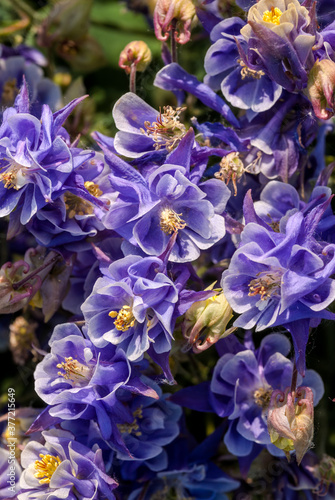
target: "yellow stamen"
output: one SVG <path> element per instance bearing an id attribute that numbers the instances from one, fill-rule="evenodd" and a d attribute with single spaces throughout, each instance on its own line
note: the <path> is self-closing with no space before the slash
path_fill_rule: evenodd
<path id="1" fill-rule="evenodd" d="M 122 331 L 126 331 L 130 328 L 134 326 L 135 322 L 135 318 L 134 317 L 130 306 L 126 305 L 125 304 L 119 312 L 114 311 L 110 311 L 109 314 L 110 317 L 115 318 L 114 324 L 117 330 Z"/>
<path id="2" fill-rule="evenodd" d="M 64 195 L 64 200 L 67 211 L 67 216 L 71 219 L 76 215 L 89 215 L 93 213 L 93 205 L 89 202 L 67 191 Z"/>
<path id="3" fill-rule="evenodd" d="M 98 185 L 91 181 L 86 181 L 84 184 L 85 187 L 92 196 L 96 197 L 100 197 L 103 193 L 100 189 Z"/>
<path id="4" fill-rule="evenodd" d="M 179 217 L 183 214 L 178 214 L 173 210 L 169 208 L 164 208 L 160 214 L 160 227 L 162 231 L 169 235 L 185 228 L 186 224 L 184 220 Z"/>
<path id="5" fill-rule="evenodd" d="M 179 143 L 186 133 L 186 129 L 184 124 L 179 121 L 179 116 L 187 107 L 178 107 L 175 109 L 170 106 L 163 106 L 163 114 L 160 109 L 160 113 L 156 119 L 158 121 L 151 123 L 145 120 L 144 125 L 147 130 L 141 129 L 141 132 L 152 138 L 155 143 L 155 149 L 158 150 L 162 147 L 165 147 L 170 152 Z"/>
<path id="6" fill-rule="evenodd" d="M 279 292 L 281 284 L 281 279 L 282 273 L 279 271 L 275 271 L 267 273 L 266 272 L 257 274 L 258 278 L 252 279 L 248 286 L 249 290 L 248 296 L 253 296 L 260 295 L 262 301 L 268 300 L 270 298 L 274 295 L 279 295 Z"/>
<path id="7" fill-rule="evenodd" d="M 75 383 L 78 382 L 88 381 L 91 374 L 91 371 L 89 367 L 79 362 L 71 357 L 66 357 L 64 362 L 57 364 L 57 368 L 64 370 L 64 373 L 60 371 L 57 375 L 64 377 L 65 380 L 70 380 Z"/>
<path id="8" fill-rule="evenodd" d="M 280 9 L 276 7 L 272 7 L 270 12 L 268 10 L 263 13 L 263 21 L 272 23 L 278 25 L 280 24 L 280 18 L 282 14 L 282 13 Z"/>
<path id="9" fill-rule="evenodd" d="M 62 461 L 59 457 L 47 454 L 48 455 L 39 454 L 41 460 L 36 460 L 34 465 L 36 472 L 33 476 L 41 480 L 38 482 L 41 484 L 49 484 L 52 476 Z"/>
<path id="10" fill-rule="evenodd" d="M 139 426 L 138 419 L 139 419 L 143 418 L 142 410 L 142 406 L 138 407 L 133 413 L 134 419 L 132 423 L 130 424 L 126 423 L 122 424 L 117 424 L 118 430 L 122 433 L 132 434 L 136 436 L 141 436 L 143 432 L 139 431 Z"/>
<path id="11" fill-rule="evenodd" d="M 238 59 L 237 62 L 240 64 L 241 68 L 241 74 L 242 80 L 248 77 L 252 77 L 254 79 L 259 79 L 266 74 L 261 70 L 254 70 L 250 68 L 246 65 L 242 59 Z"/>

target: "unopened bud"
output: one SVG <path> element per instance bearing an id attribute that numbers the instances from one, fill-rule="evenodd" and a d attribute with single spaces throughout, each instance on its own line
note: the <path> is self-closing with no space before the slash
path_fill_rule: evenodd
<path id="1" fill-rule="evenodd" d="M 119 62 L 119 67 L 125 70 L 126 73 L 129 74 L 132 65 L 135 65 L 137 71 L 142 72 L 145 70 L 150 63 L 152 58 L 151 51 L 146 43 L 142 41 L 132 41 L 123 49 L 120 55 Z"/>
<path id="2" fill-rule="evenodd" d="M 228 303 L 226 298 L 222 291 L 216 294 L 207 299 L 195 302 L 192 305 L 186 312 L 183 327 L 183 334 L 188 340 L 188 346 L 192 348 L 194 352 L 200 352 L 207 349 L 221 338 L 226 337 L 235 330 L 234 328 L 226 329 L 229 322 L 233 316 L 232 309 Z"/>
<path id="3" fill-rule="evenodd" d="M 37 358 L 37 353 L 33 346 L 38 346 L 38 340 L 35 333 L 38 324 L 34 322 L 29 322 L 22 316 L 18 316 L 10 326 L 10 339 L 9 337 L 10 348 L 15 363 L 23 366 L 32 353 L 35 361 Z"/>
<path id="4" fill-rule="evenodd" d="M 175 26 L 175 39 L 177 43 L 184 44 L 190 40 L 190 30 L 192 23 L 194 23 L 196 19 L 196 12 L 192 0 L 157 0 L 157 1 L 154 13 L 154 22 L 155 34 L 158 40 L 165 41 L 169 38 L 169 33 Z"/>
<path id="5" fill-rule="evenodd" d="M 335 62 L 329 59 L 324 59 L 315 63 L 309 74 L 308 83 L 306 91 L 307 96 L 311 102 L 316 116 L 321 119 L 326 120 L 332 117 L 335 113 Z"/>
<path id="6" fill-rule="evenodd" d="M 283 392 L 279 390 L 274 391 L 271 398 L 268 414 L 268 429 L 270 436 L 271 442 L 276 446 L 284 451 L 289 459 L 289 452 L 295 449 L 298 466 L 312 443 L 314 424 L 313 393 L 309 387 L 299 387 L 295 393 L 288 388 Z"/>

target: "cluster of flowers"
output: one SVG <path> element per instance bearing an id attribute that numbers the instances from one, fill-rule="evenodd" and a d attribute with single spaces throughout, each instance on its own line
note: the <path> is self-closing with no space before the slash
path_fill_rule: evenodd
<path id="1" fill-rule="evenodd" d="M 63 498 L 76 500 L 128 498 L 132 500 L 177 499 L 228 499 L 226 493 L 235 491 L 236 498 L 251 498 L 245 478 L 256 457 L 265 456 L 280 473 L 272 475 L 265 486 L 274 499 L 335 497 L 335 461 L 329 457 L 320 460 L 308 451 L 313 441 L 313 411 L 325 392 L 321 376 L 306 367 L 306 346 L 312 329 L 335 316 L 328 308 L 335 299 L 335 219 L 331 207 L 331 189 L 327 186 L 334 164 L 325 166 L 325 144 L 335 110 L 335 22 L 321 23 L 322 2 L 282 0 L 237 1 L 247 11 L 247 23 L 241 17 L 222 18 L 216 1 L 207 1 L 197 9 L 197 16 L 212 42 L 205 59 L 205 82 L 189 74 L 175 60 L 176 43 L 187 43 L 196 11 L 191 1 L 157 0 L 154 16 L 155 34 L 164 44 L 165 66 L 156 75 L 155 86 L 175 93 L 179 107 L 164 106 L 158 112 L 133 92 L 125 93 L 114 106 L 113 117 L 118 131 L 113 139 L 95 131 L 95 149 L 80 148 L 79 139 L 72 140 L 63 123 L 84 97 L 80 97 L 61 108 L 59 87 L 42 77 L 40 54 L 23 47 L 14 53 L 5 47 L 1 53 L 0 82 L 3 108 L 0 130 L 0 212 L 12 250 L 25 256 L 20 260 L 3 264 L 0 270 L 0 313 L 11 314 L 33 306 L 41 309 L 45 322 L 54 317 L 48 352 L 38 349 L 35 327 L 20 315 L 10 327 L 16 341 L 13 350 L 17 363 L 24 362 L 33 343 L 36 359 L 43 357 L 34 369 L 35 391 L 46 406 L 41 410 L 20 408 L 17 412 L 23 434 L 13 486 L 7 484 L 8 450 L 0 448 L 0 498 L 52 500 Z M 210 347 L 216 362 L 209 379 L 169 394 L 165 389 L 179 382 L 173 367 L 173 357 L 181 347 L 191 359 Z M 216 427 L 200 444 L 194 441 L 183 408 L 215 414 Z M 182 119 L 186 91 L 216 113 L 218 122 L 201 122 L 191 117 L 192 128 Z M 134 83 L 136 67 L 143 69 L 149 61 L 147 49 L 137 41 L 120 59 Z M 223 442 L 228 456 L 238 457 L 239 471 L 225 469 L 216 452 Z M 253 333 L 276 327 L 266 336 Z M 171 53 L 164 42 L 172 36 Z M 295 453 L 296 462 L 286 462 Z M 214 284 L 205 288 L 210 276 Z M 221 88 L 225 101 L 216 93 Z"/>

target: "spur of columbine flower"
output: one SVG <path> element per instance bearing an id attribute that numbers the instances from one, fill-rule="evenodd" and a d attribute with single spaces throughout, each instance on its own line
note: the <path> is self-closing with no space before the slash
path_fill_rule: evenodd
<path id="1" fill-rule="evenodd" d="M 297 212 L 287 218 L 284 225 L 280 227 L 280 233 L 261 220 L 247 224 L 241 234 L 241 244 L 232 257 L 229 268 L 223 273 L 221 284 L 226 297 L 234 311 L 241 313 L 234 326 L 250 329 L 256 326 L 256 331 L 261 331 L 268 327 L 282 325 L 291 332 L 295 350 L 296 361 L 299 372 L 303 374 L 305 367 L 305 351 L 310 328 L 316 324 L 323 318 L 333 319 L 333 314 L 325 309 L 333 302 L 335 295 L 335 283 L 331 277 L 335 268 L 335 246 L 318 240 L 314 237 L 320 221 L 330 202 L 330 198 L 306 214 Z"/>
<path id="2" fill-rule="evenodd" d="M 28 87 L 24 84 L 16 100 L 15 107 L 5 110 L 0 130 L 0 218 L 13 213 L 14 218 L 24 225 L 28 222 L 36 212 L 50 202 L 54 193 L 59 191 L 77 163 L 73 154 L 62 136 L 62 124 L 76 106 L 83 98 L 76 99 L 54 114 L 48 106 L 44 104 L 40 120 L 29 113 Z M 93 155 L 90 153 L 81 155 L 80 161 L 84 162 Z"/>
<path id="3" fill-rule="evenodd" d="M 122 350 L 117 351 L 113 346 L 109 346 L 104 349 L 96 349 L 90 341 L 83 336 L 79 328 L 74 324 L 61 324 L 56 327 L 49 342 L 51 350 L 37 366 L 34 374 L 35 382 L 35 389 L 40 398 L 49 405 L 45 412 L 32 426 L 31 430 L 45 428 L 45 422 L 52 423 L 57 419 L 63 420 L 92 419 L 97 421 L 101 435 L 104 439 L 108 439 L 127 453 L 124 443 L 118 440 L 119 435 L 114 422 L 115 415 L 119 416 L 123 411 L 123 404 L 117 400 L 116 390 L 121 387 L 132 392 L 147 394 L 153 397 L 157 397 L 156 392 L 142 382 L 132 369 Z"/>
<path id="4" fill-rule="evenodd" d="M 206 164 L 194 167 L 190 172 L 191 157 L 194 141 L 194 133 L 191 129 L 176 148 L 167 158 L 165 163 L 147 175 L 143 175 L 123 161 L 105 150 L 105 157 L 114 175 L 110 177 L 111 185 L 118 194 L 118 198 L 111 206 L 103 222 L 106 228 L 114 230 L 120 235 L 147 254 L 161 256 L 167 248 L 172 236 L 176 238 L 168 260 L 176 262 L 186 262 L 194 260 L 200 255 L 200 251 L 209 248 L 225 235 L 225 224 L 222 215 L 230 194 L 229 189 L 219 179 L 211 179 L 204 182 L 199 182 Z"/>
<path id="5" fill-rule="evenodd" d="M 101 449 L 96 446 L 91 449 L 76 441 L 74 435 L 70 432 L 58 429 L 42 432 L 45 444 L 35 441 L 28 442 L 21 455 L 21 463 L 24 470 L 20 479 L 20 489 L 19 500 L 26 500 L 34 498 L 42 500 L 50 500 L 64 498 L 71 500 L 97 500 L 103 498 L 110 500 L 116 499 L 112 491 L 118 486 L 116 481 L 106 473 Z"/>

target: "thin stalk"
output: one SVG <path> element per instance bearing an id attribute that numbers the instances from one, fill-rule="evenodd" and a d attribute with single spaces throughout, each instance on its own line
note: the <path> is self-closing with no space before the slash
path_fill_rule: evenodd
<path id="1" fill-rule="evenodd" d="M 136 94 L 136 64 L 132 63 L 130 67 L 130 73 L 129 88 L 132 93 Z"/>
<path id="2" fill-rule="evenodd" d="M 178 63 L 177 44 L 175 39 L 176 29 L 177 20 L 173 19 L 171 23 L 171 54 L 172 62 Z"/>
<path id="3" fill-rule="evenodd" d="M 292 375 L 291 388 L 291 392 L 294 393 L 295 393 L 297 384 L 297 380 L 298 372 L 296 366 L 296 361 L 294 360 L 293 370 Z"/>
<path id="4" fill-rule="evenodd" d="M 33 271 L 21 280 L 17 282 L 12 284 L 12 289 L 17 290 L 32 278 L 40 272 L 50 265 L 55 263 L 56 261 L 61 259 L 60 255 L 56 255 L 51 259 L 47 262 L 42 265 L 38 268 Z"/>

